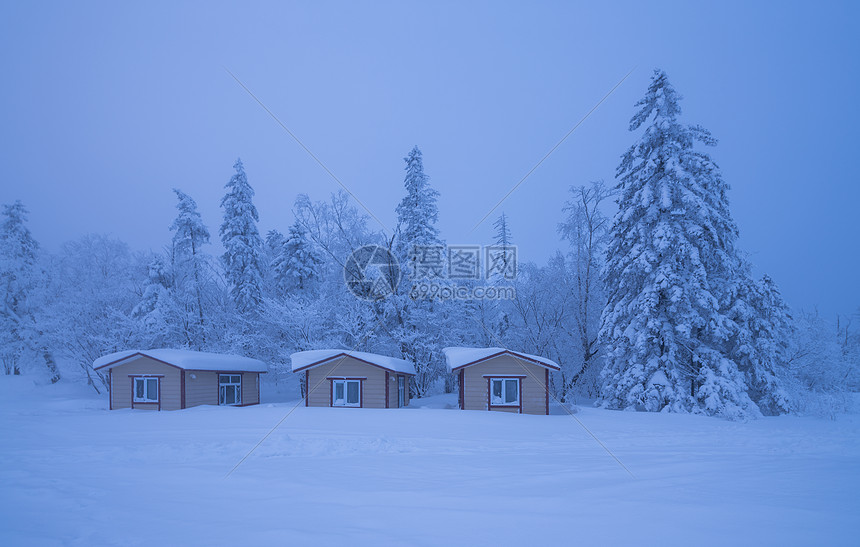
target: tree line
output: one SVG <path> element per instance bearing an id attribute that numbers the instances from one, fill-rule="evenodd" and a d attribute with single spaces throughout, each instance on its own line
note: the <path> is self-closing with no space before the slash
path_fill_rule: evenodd
<path id="1" fill-rule="evenodd" d="M 704 127 L 681 123 L 680 99 L 664 72 L 657 70 L 629 125 L 638 138 L 622 156 L 613 186 L 600 181 L 572 186 L 557 231 L 563 246 L 545 264 L 523 263 L 514 280 L 491 277 L 464 282 L 473 286 L 512 286 L 517 297 L 509 300 L 415 298 L 407 276 L 383 299 L 359 299 L 347 290 L 343 269 L 352 250 L 372 244 L 388 250 L 406 275 L 414 265 L 414 248 L 444 246 L 436 225 L 438 192 L 432 187 L 417 146 L 405 159 L 404 196 L 396 208 L 397 224 L 392 234 L 376 228 L 343 190 L 319 202 L 302 193 L 293 204 L 293 222 L 284 230 L 259 234 L 253 188 L 239 159 L 221 200 L 222 218 L 218 233 L 225 252 L 217 258 L 210 253 L 211 235 L 190 194 L 174 189 L 176 214 L 163 250 L 138 253 L 116 238 L 93 234 L 63 244 L 58 253 L 43 253 L 27 228 L 27 211 L 20 201 L 4 206 L 0 234 L 0 280 L 4 290 L 0 353 L 5 373 L 40 372 L 56 383 L 61 374 L 57 358 L 76 364 L 82 378 L 99 393 L 107 389 L 107 378 L 91 367 L 95 357 L 130 348 L 170 347 L 248 355 L 270 363 L 272 379 L 293 390 L 298 382 L 289 372 L 289 355 L 295 351 L 335 347 L 400 356 L 414 363 L 418 373 L 410 387 L 415 397 L 456 390 L 456 379 L 445 373 L 443 346 L 500 346 L 553 358 L 562 368 L 551 376 L 550 390 L 559 401 L 594 400 L 607 408 L 699 413 L 735 419 L 792 412 L 834 412 L 845 408 L 858 384 L 860 330 L 848 320 L 834 325 L 814 313 L 790 311 L 771 277 L 752 278 L 752 263 L 737 245 L 738 231 L 730 213 L 727 183 L 706 150 L 717 142 Z M 504 212 L 495 220 L 493 244 L 506 248 L 516 243 L 515 224 Z"/>

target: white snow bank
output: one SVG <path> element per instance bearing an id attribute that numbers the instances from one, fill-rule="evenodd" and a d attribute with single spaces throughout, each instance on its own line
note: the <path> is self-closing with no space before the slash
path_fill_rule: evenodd
<path id="1" fill-rule="evenodd" d="M 343 355 L 346 355 L 381 367 L 396 372 L 414 375 L 415 371 L 413 364 L 402 359 L 370 353 L 337 349 L 322 349 L 297 352 L 291 355 L 292 371 L 295 372 L 309 367 L 323 364 Z"/>
<path id="2" fill-rule="evenodd" d="M 522 359 L 544 367 L 556 370 L 560 369 L 559 365 L 555 362 L 547 358 L 514 351 L 498 347 L 483 348 L 463 347 L 447 347 L 442 349 L 446 357 L 446 361 L 449 372 L 461 367 L 481 361 L 485 360 L 491 357 L 503 354 L 508 354 L 518 359 Z"/>
<path id="3" fill-rule="evenodd" d="M 268 372 L 268 367 L 264 362 L 259 360 L 235 355 L 211 353 L 177 349 L 154 349 L 150 350 L 128 350 L 105 355 L 93 361 L 93 368 L 106 370 L 123 364 L 127 358 L 139 354 L 168 363 L 182 369 L 191 370 L 226 371 L 235 372 Z"/>

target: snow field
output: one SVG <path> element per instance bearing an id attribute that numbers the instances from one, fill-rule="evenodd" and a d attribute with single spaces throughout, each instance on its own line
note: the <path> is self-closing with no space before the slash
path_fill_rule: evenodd
<path id="1" fill-rule="evenodd" d="M 0 545 L 493 545 L 594 543 L 604 545 L 724 545 L 729 544 L 856 545 L 856 517 L 860 503 L 860 419 L 845 415 L 834 421 L 794 417 L 767 418 L 744 423 L 687 415 L 628 413 L 586 408 L 575 414 L 636 475 L 634 480 L 569 415 L 533 416 L 451 410 L 446 396 L 414 401 L 411 408 L 390 410 L 297 408 L 228 479 L 225 475 L 296 403 L 267 404 L 243 408 L 199 407 L 177 412 L 107 411 L 105 401 L 75 386 L 35 386 L 25 378 L 0 377 L 0 485 Z"/>

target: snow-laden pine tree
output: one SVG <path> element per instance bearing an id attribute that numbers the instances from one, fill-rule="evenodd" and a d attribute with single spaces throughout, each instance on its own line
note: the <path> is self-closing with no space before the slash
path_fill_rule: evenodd
<path id="1" fill-rule="evenodd" d="M 28 211 L 19 200 L 11 205 L 4 205 L 0 227 L 0 288 L 2 295 L 0 302 L 0 327 L 3 331 L 0 335 L 0 353 L 7 373 L 19 373 L 21 369 L 19 360 L 25 352 L 36 354 L 43 359 L 52 383 L 59 381 L 61 376 L 45 333 L 36 315 L 38 306 L 33 301 L 33 294 L 36 287 L 36 273 L 37 254 L 39 247 L 26 225 Z"/>
<path id="2" fill-rule="evenodd" d="M 435 225 L 438 219 L 438 212 L 437 201 L 439 193 L 429 185 L 429 178 L 424 171 L 422 153 L 416 145 L 404 159 L 406 163 L 404 183 L 406 194 L 396 208 L 398 227 L 398 239 L 401 245 L 407 253 L 412 252 L 412 246 L 419 245 L 430 245 L 439 244 L 439 232 Z"/>
<path id="3" fill-rule="evenodd" d="M 693 412 L 737 418 L 758 414 L 758 409 L 748 395 L 743 374 L 727 354 L 726 345 L 736 326 L 723 310 L 730 300 L 728 285 L 739 273 L 735 244 L 738 231 L 728 211 L 727 186 L 710 157 L 695 145 L 715 145 L 710 133 L 700 126 L 686 126 L 678 120 L 680 114 L 679 97 L 663 72 L 656 69 L 645 97 L 636 104 L 639 109 L 631 120 L 629 130 L 645 129 L 641 137 L 623 156 L 617 169 L 619 209 L 611 227 L 604 278 L 609 295 L 602 317 L 601 337 L 607 353 L 603 374 L 602 404 L 607 407 L 656 411 Z"/>
<path id="4" fill-rule="evenodd" d="M 0 226 L 0 288 L 2 295 L 0 302 L 0 357 L 6 374 L 21 374 L 21 357 L 26 347 L 26 331 L 30 322 L 31 309 L 29 300 L 34 284 L 33 274 L 36 262 L 37 244 L 26 225 L 27 212 L 20 200 L 11 205 L 3 205 L 3 217 Z"/>
<path id="5" fill-rule="evenodd" d="M 220 228 L 220 233 L 225 252 L 222 258 L 226 275 L 237 310 L 243 314 L 257 310 L 262 300 L 263 266 L 263 243 L 257 228 L 258 212 L 252 201 L 254 192 L 247 179 L 241 159 L 237 159 L 234 168 L 236 172 L 226 185 L 227 193 L 221 201 L 221 206 L 224 210 L 223 222 Z"/>
<path id="6" fill-rule="evenodd" d="M 747 266 L 741 271 L 745 274 L 738 278 L 735 288 L 734 301 L 729 313 L 736 325 L 735 333 L 730 342 L 729 355 L 738 365 L 744 376 L 749 395 L 765 415 L 775 415 L 789 412 L 792 408 L 791 396 L 783 384 L 788 372 L 790 341 L 793 335 L 793 320 L 776 284 L 769 276 L 765 275 L 758 281 L 753 279 Z"/>
<path id="7" fill-rule="evenodd" d="M 147 266 L 147 278 L 142 297 L 132 310 L 131 317 L 138 322 L 138 335 L 143 342 L 142 347 L 169 347 L 175 343 L 183 343 L 178 340 L 171 340 L 171 334 L 175 328 L 175 324 L 182 314 L 175 314 L 175 301 L 172 294 L 172 275 L 162 256 L 155 256 Z"/>
<path id="8" fill-rule="evenodd" d="M 319 277 L 319 270 L 323 260 L 309 239 L 307 231 L 301 223 L 297 221 L 289 229 L 288 236 L 282 241 L 280 252 L 275 258 L 272 264 L 273 276 L 278 290 L 282 295 L 294 290 L 301 293 L 308 289 L 313 281 Z"/>
<path id="9" fill-rule="evenodd" d="M 202 250 L 204 245 L 209 244 L 210 234 L 203 222 L 195 201 L 191 197 L 180 190 L 174 189 L 178 199 L 177 208 L 179 212 L 169 229 L 174 232 L 172 243 L 172 263 L 175 278 L 173 284 L 187 316 L 183 321 L 183 344 L 194 349 L 202 349 L 206 343 L 206 314 L 204 310 L 204 288 L 208 275 L 207 257 Z"/>
<path id="10" fill-rule="evenodd" d="M 406 194 L 396 208 L 397 218 L 397 231 L 394 249 L 404 267 L 400 289 L 388 301 L 394 325 L 394 334 L 404 358 L 414 363 L 417 372 L 414 388 L 418 396 L 424 395 L 441 373 L 442 357 L 441 353 L 439 321 L 444 312 L 442 303 L 412 299 L 409 294 L 412 280 L 408 278 L 410 271 L 414 279 L 422 277 L 421 264 L 426 265 L 429 258 L 421 249 L 441 245 L 438 230 L 435 225 L 438 219 L 437 200 L 439 193 L 429 185 L 429 177 L 425 174 L 421 152 L 416 145 L 404 159 L 406 165 L 404 183 Z"/>

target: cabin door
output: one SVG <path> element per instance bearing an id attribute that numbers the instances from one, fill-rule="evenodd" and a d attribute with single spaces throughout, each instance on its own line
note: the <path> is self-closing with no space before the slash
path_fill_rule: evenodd
<path id="1" fill-rule="evenodd" d="M 220 374 L 219 377 L 219 405 L 241 405 L 241 375 Z"/>
<path id="2" fill-rule="evenodd" d="M 406 406 L 405 401 L 405 378 L 402 376 L 398 376 L 398 407 L 401 408 Z"/>

